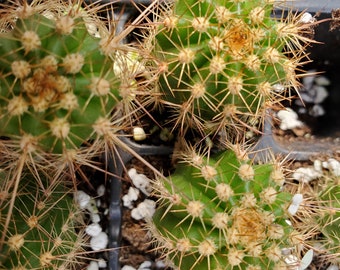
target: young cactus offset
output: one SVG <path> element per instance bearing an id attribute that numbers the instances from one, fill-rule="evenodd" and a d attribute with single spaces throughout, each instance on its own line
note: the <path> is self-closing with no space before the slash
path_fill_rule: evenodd
<path id="1" fill-rule="evenodd" d="M 286 269 L 281 253 L 281 248 L 294 246 L 290 240 L 294 229 L 286 223 L 287 216 L 286 209 L 291 198 L 290 194 L 281 191 L 284 177 L 280 168 L 274 164 L 254 165 L 247 159 L 229 150 L 209 158 L 203 157 L 196 153 L 187 154 L 184 163 L 178 165 L 177 169 L 169 178 L 167 182 L 156 182 L 156 192 L 159 197 L 160 205 L 156 212 L 150 225 L 155 235 L 155 245 L 163 252 L 165 257 L 180 269 Z"/>
<path id="2" fill-rule="evenodd" d="M 156 34 L 155 55 L 158 62 L 159 72 L 163 74 L 160 79 L 160 89 L 163 94 L 164 103 L 173 109 L 175 126 L 180 127 L 184 132 L 189 128 L 197 129 L 205 134 L 229 128 L 238 131 L 252 127 L 272 104 L 282 99 L 284 90 L 297 87 L 297 78 L 295 71 L 301 59 L 305 58 L 304 43 L 310 39 L 299 35 L 308 29 L 307 25 L 299 22 L 299 16 L 290 16 L 286 19 L 276 19 L 271 16 L 274 1 L 264 0 L 224 0 L 210 1 L 176 0 L 171 8 L 166 10 Z M 289 48 L 288 53 L 284 53 L 284 47 Z"/>
<path id="3" fill-rule="evenodd" d="M 82 227 L 82 216 L 79 210 L 73 201 L 72 194 L 69 189 L 65 187 L 62 181 L 51 183 L 47 176 L 41 175 L 38 180 L 27 172 L 23 182 L 26 184 L 21 184 L 16 195 L 9 193 L 7 197 L 1 196 L 0 203 L 0 229 L 2 237 L 0 243 L 0 269 L 78 269 L 82 264 L 84 267 L 84 261 L 80 259 L 85 253 L 84 246 L 86 241 L 86 237 Z M 0 179 L 1 195 L 6 194 L 5 186 L 8 180 L 6 177 L 7 172 L 1 170 Z M 10 221 L 7 229 L 5 223 L 5 221 L 11 211 Z M 12 202 L 14 202 L 12 211 L 11 209 Z"/>
<path id="4" fill-rule="evenodd" d="M 103 27 L 102 23 L 95 15 L 95 10 L 86 17 L 80 7 L 81 1 L 68 9 L 59 2 L 60 8 L 63 12 L 42 15 L 38 11 L 45 5 L 46 9 L 50 3 L 53 7 L 53 1 L 47 1 L 35 7 L 25 5 L 17 9 L 16 20 L 7 30 L 0 32 L 0 113 L 1 136 L 22 140 L 22 145 L 29 145 L 42 149 L 46 152 L 60 153 L 68 149 L 76 149 L 83 143 L 96 134 L 100 135 L 108 124 L 112 109 L 120 98 L 119 87 L 119 81 L 113 71 L 114 60 L 113 56 L 115 52 L 108 37 L 100 39 L 89 33 L 88 17 L 92 18 L 92 23 L 98 28 Z M 13 7 L 9 6 L 7 11 L 10 15 Z"/>

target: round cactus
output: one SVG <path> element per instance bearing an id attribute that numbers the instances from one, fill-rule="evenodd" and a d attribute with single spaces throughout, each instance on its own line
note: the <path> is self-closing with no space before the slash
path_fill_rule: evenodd
<path id="1" fill-rule="evenodd" d="M 63 14 L 45 15 L 35 12 L 33 6 L 31 12 L 18 12 L 16 21 L 10 30 L 0 33 L 0 81 L 1 85 L 0 104 L 1 115 L 0 119 L 1 135 L 11 138 L 22 138 L 26 143 L 40 148 L 47 152 L 60 153 L 67 149 L 75 149 L 102 130 L 109 120 L 112 109 L 120 98 L 119 80 L 113 72 L 114 58 L 114 50 L 107 37 L 101 39 L 95 37 L 89 33 L 88 24 L 84 15 L 71 9 Z M 98 19 L 97 26 L 102 26 Z"/>
<path id="2" fill-rule="evenodd" d="M 319 217 L 318 222 L 321 227 L 321 232 L 324 237 L 324 248 L 328 253 L 324 256 L 327 260 L 340 266 L 340 262 L 339 258 L 340 254 L 340 233 L 339 229 L 340 225 L 340 188 L 339 184 L 334 186 L 330 187 L 321 194 L 321 200 L 323 201 L 323 205 L 328 211 L 323 212 Z"/>
<path id="3" fill-rule="evenodd" d="M 323 236 L 321 241 L 324 249 L 326 251 L 325 258 L 328 261 L 339 266 L 340 266 L 340 262 L 339 258 L 340 254 L 340 230 L 339 232 L 340 224 L 340 188 L 339 184 L 335 184 L 322 191 L 320 195 L 321 205 L 321 213 L 316 217 L 318 225 L 320 226 L 320 230 Z M 323 210 L 326 209 L 326 211 Z"/>
<path id="4" fill-rule="evenodd" d="M 306 208 L 310 207 L 307 212 L 312 216 L 313 221 L 305 224 L 310 230 L 313 229 L 319 232 L 318 238 L 311 241 L 316 244 L 319 248 L 321 243 L 321 257 L 326 261 L 336 265 L 340 266 L 340 262 L 339 258 L 340 252 L 340 233 L 339 229 L 340 225 L 340 190 L 339 181 L 338 177 L 334 176 L 332 177 L 334 181 L 329 181 L 325 187 L 321 190 L 315 200 L 314 204 L 320 206 L 316 208 L 315 205 L 307 205 Z M 314 223 L 314 228 L 310 228 L 313 226 Z"/>
<path id="5" fill-rule="evenodd" d="M 180 127 L 184 132 L 189 128 L 197 129 L 205 134 L 229 128 L 238 131 L 247 129 L 252 129 L 258 118 L 264 115 L 265 109 L 282 99 L 284 90 L 298 85 L 295 70 L 304 55 L 303 41 L 310 41 L 299 34 L 307 26 L 299 22 L 299 16 L 290 16 L 285 20 L 276 19 L 271 16 L 274 1 L 265 0 L 211 1 L 176 0 L 171 8 L 166 9 L 162 17 L 156 36 L 154 52 L 156 56 L 158 67 L 158 72 L 162 73 L 160 80 L 160 90 L 163 94 L 164 103 L 174 111 L 173 120 L 176 127 Z M 289 48 L 290 59 L 283 50 L 285 46 Z"/>
<path id="6" fill-rule="evenodd" d="M 337 247 L 333 250 L 340 255 L 340 234 L 339 230 L 340 224 L 340 185 L 335 185 L 328 188 L 322 192 L 320 198 L 322 202 L 323 206 L 327 207 L 330 211 L 324 212 L 324 214 L 320 217 L 319 222 L 322 227 L 321 231 L 328 239 L 327 243 Z"/>
<path id="7" fill-rule="evenodd" d="M 281 249 L 285 247 L 293 247 L 293 228 L 286 223 L 287 216 L 286 209 L 292 196 L 285 192 L 281 191 L 284 178 L 280 167 L 268 164 L 260 165 L 254 165 L 243 156 L 239 155 L 232 151 L 227 151 L 213 157 L 207 158 L 194 152 L 185 155 L 184 162 L 178 165 L 175 172 L 169 177 L 167 182 L 159 181 L 155 186 L 160 205 L 150 224 L 155 237 L 155 244 L 162 251 L 164 256 L 180 269 L 284 269 L 284 259 L 281 254 Z"/>
<path id="8" fill-rule="evenodd" d="M 0 180 L 1 194 L 7 193 L 9 196 L 1 196 L 0 205 L 0 229 L 1 233 L 0 250 L 0 269 L 75 269 L 81 265 L 81 261 L 77 257 L 85 253 L 84 246 L 86 239 L 85 233 L 82 233 L 82 216 L 80 212 L 73 201 L 72 194 L 64 185 L 61 181 L 51 183 L 46 176 L 42 175 L 37 179 L 28 173 L 24 176 L 25 183 L 19 186 L 16 194 L 12 191 L 16 188 L 14 187 L 7 190 L 3 188 L 9 184 L 5 172 L 1 172 Z M 5 221 L 10 214 L 9 226 L 7 228 Z"/>

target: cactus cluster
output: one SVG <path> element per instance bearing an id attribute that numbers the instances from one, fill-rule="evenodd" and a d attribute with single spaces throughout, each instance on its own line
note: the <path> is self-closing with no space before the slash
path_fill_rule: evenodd
<path id="1" fill-rule="evenodd" d="M 75 189 L 82 165 L 96 167 L 90 158 L 116 147 L 116 154 L 129 149 L 117 136 L 124 129 L 123 118 L 131 118 L 131 123 L 140 121 L 138 112 L 142 107 L 144 115 L 153 116 L 148 110 L 156 100 L 172 113 L 163 120 L 184 136 L 189 129 L 205 138 L 223 132 L 229 146 L 234 134 L 243 135 L 244 130 L 257 130 L 267 109 L 288 96 L 285 92 L 298 86 L 296 70 L 306 58 L 304 45 L 310 41 L 305 35 L 310 25 L 301 20 L 301 15 L 288 15 L 286 19 L 276 19 L 271 14 L 274 4 L 273 0 L 178 0 L 151 5 L 141 14 L 155 13 L 157 29 L 140 42 L 152 52 L 143 52 L 119 43 L 134 26 L 134 22 L 120 34 L 116 35 L 115 23 L 110 18 L 104 23 L 97 15 L 99 8 L 83 1 L 48 1 L 14 2 L 1 5 L 0 12 L 0 192 L 0 269 L 79 269 L 83 262 L 78 261 L 77 254 L 83 254 L 82 224 L 71 196 Z M 166 179 L 155 180 L 155 195 L 159 197 L 159 207 L 149 225 L 155 237 L 156 249 L 161 250 L 165 258 L 181 269 L 287 269 L 281 248 L 292 248 L 299 243 L 299 235 L 288 222 L 287 210 L 292 196 L 283 189 L 285 177 L 279 164 L 268 162 L 258 166 L 247 158 L 247 152 L 239 146 L 216 154 L 194 150 L 181 153 L 175 172 Z M 317 217 L 323 234 L 329 241 L 327 248 L 338 255 L 339 238 L 338 234 L 339 212 L 327 212 Z M 339 187 L 328 188 L 317 199 L 333 209 L 339 209 Z M 147 75 L 141 81 L 137 78 L 139 74 Z M 143 66 L 152 59 L 152 66 Z M 71 187 L 69 179 L 73 179 L 75 186 Z M 149 69 L 157 75 L 152 77 Z"/>
<path id="2" fill-rule="evenodd" d="M 194 151 L 184 154 L 185 158 L 166 182 L 157 181 L 155 187 L 159 199 L 160 206 L 156 211 L 152 221 L 151 228 L 154 233 L 158 247 L 166 258 L 172 261 L 178 269 L 285 269 L 284 259 L 281 254 L 281 248 L 293 246 L 294 232 L 292 227 L 285 222 L 288 217 L 286 209 L 291 199 L 291 195 L 281 190 L 285 179 L 280 166 L 271 164 L 257 165 L 253 164 L 237 151 L 228 150 L 217 155 L 205 157 Z"/>
<path id="3" fill-rule="evenodd" d="M 245 129 L 256 130 L 265 110 L 282 99 L 284 91 L 292 87 L 296 88 L 298 84 L 295 71 L 304 56 L 303 43 L 309 40 L 301 35 L 306 26 L 299 22 L 299 16 L 289 16 L 286 20 L 273 18 L 272 13 L 274 1 L 265 0 L 247 1 L 242 0 L 234 1 L 225 0 L 211 1 L 176 0 L 171 8 L 167 8 L 163 15 L 155 37 L 155 47 L 154 52 L 160 76 L 159 85 L 164 104 L 169 107 L 173 112 L 171 121 L 184 133 L 189 128 L 208 134 L 224 130 L 240 132 Z M 289 47 L 290 58 L 284 51 L 284 47 Z"/>

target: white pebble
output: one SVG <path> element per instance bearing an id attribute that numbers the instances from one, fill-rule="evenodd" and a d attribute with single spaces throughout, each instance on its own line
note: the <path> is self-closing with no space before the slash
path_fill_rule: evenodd
<path id="1" fill-rule="evenodd" d="M 327 161 L 323 161 L 322 164 L 323 168 L 324 168 L 328 169 L 329 167 L 329 165 Z"/>
<path id="2" fill-rule="evenodd" d="M 102 230 L 101 226 L 97 223 L 92 223 L 86 227 L 85 232 L 89 235 L 93 237 L 99 235 L 100 232 L 102 232 Z"/>
<path id="3" fill-rule="evenodd" d="M 132 202 L 137 200 L 139 195 L 139 190 L 133 187 L 130 187 L 127 194 L 122 197 L 123 203 L 124 206 L 130 209 L 134 208 Z"/>
<path id="4" fill-rule="evenodd" d="M 302 100 L 306 103 L 306 102 L 309 103 L 314 103 L 314 100 L 313 93 L 309 92 L 303 92 L 299 94 L 301 95 L 300 96 Z M 304 106 L 304 105 L 300 100 L 296 100 L 296 102 L 295 103 L 300 106 Z"/>
<path id="5" fill-rule="evenodd" d="M 288 213 L 293 216 L 296 214 L 300 205 L 303 200 L 303 195 L 301 194 L 295 194 L 292 199 L 292 201 L 289 207 L 288 208 Z"/>
<path id="6" fill-rule="evenodd" d="M 99 212 L 98 210 L 96 201 L 95 201 L 92 197 L 86 206 L 86 208 L 90 213 L 95 214 Z"/>
<path id="7" fill-rule="evenodd" d="M 291 221 L 287 219 L 287 220 L 284 221 L 290 226 L 292 226 L 292 222 Z"/>
<path id="8" fill-rule="evenodd" d="M 101 219 L 100 218 L 99 214 L 95 213 L 92 213 L 91 216 L 91 221 L 94 223 L 99 223 Z"/>
<path id="9" fill-rule="evenodd" d="M 314 82 L 316 76 L 315 75 L 316 70 L 310 70 L 306 72 L 305 76 L 303 76 L 302 81 L 304 88 L 309 89 L 311 88 Z"/>
<path id="10" fill-rule="evenodd" d="M 321 161 L 316 159 L 313 164 L 314 165 L 314 169 L 317 171 L 321 171 L 320 172 L 322 171 L 322 166 L 323 168 L 322 163 Z"/>
<path id="11" fill-rule="evenodd" d="M 340 162 L 332 158 L 328 159 L 328 167 L 331 171 L 334 176 L 340 176 Z"/>
<path id="12" fill-rule="evenodd" d="M 326 269 L 329 270 L 339 270 L 339 267 L 335 265 L 331 265 Z"/>
<path id="13" fill-rule="evenodd" d="M 300 107 L 299 106 L 298 111 L 299 114 L 303 114 L 307 113 L 307 109 L 304 107 Z M 302 102 L 300 106 L 304 106 L 302 104 Z"/>
<path id="14" fill-rule="evenodd" d="M 99 270 L 99 267 L 97 262 L 95 261 L 91 261 L 87 267 L 87 270 Z"/>
<path id="15" fill-rule="evenodd" d="M 150 269 L 152 265 L 153 264 L 149 261 L 145 261 L 139 266 L 138 270 L 150 270 Z"/>
<path id="16" fill-rule="evenodd" d="M 326 86 L 330 85 L 330 80 L 324 76 L 319 76 L 315 78 L 315 83 L 320 86 Z"/>
<path id="17" fill-rule="evenodd" d="M 155 264 L 156 268 L 165 268 L 166 266 L 167 265 L 163 262 L 165 261 L 159 260 L 157 261 L 156 262 L 156 266 Z"/>
<path id="18" fill-rule="evenodd" d="M 317 117 L 325 115 L 325 111 L 324 108 L 320 105 L 319 104 L 315 104 L 309 112 L 309 116 L 310 115 L 314 117 Z"/>
<path id="19" fill-rule="evenodd" d="M 314 86 L 313 89 L 315 89 L 315 96 L 313 102 L 316 104 L 322 103 L 328 96 L 329 95 L 327 89 L 325 87 L 321 86 Z"/>
<path id="20" fill-rule="evenodd" d="M 146 199 L 144 201 L 139 204 L 138 205 L 136 208 L 132 209 L 131 213 L 131 217 L 137 220 L 140 220 L 146 218 L 151 218 L 155 212 L 156 202 L 152 200 Z"/>
<path id="21" fill-rule="evenodd" d="M 284 85 L 277 83 L 279 84 L 274 84 L 272 87 L 274 92 L 278 93 L 282 93 L 285 89 Z"/>
<path id="22" fill-rule="evenodd" d="M 293 129 L 294 128 L 303 126 L 303 124 L 302 122 L 298 120 L 298 115 L 290 108 L 286 108 L 285 110 L 281 110 L 277 113 L 277 117 L 281 120 L 280 128 L 283 130 Z"/>
<path id="23" fill-rule="evenodd" d="M 292 204 L 299 205 L 300 205 L 303 200 L 303 195 L 301 194 L 295 194 L 292 199 Z"/>
<path id="24" fill-rule="evenodd" d="M 307 251 L 302 259 L 298 268 L 298 270 L 303 270 L 307 269 L 308 265 L 309 266 L 313 259 L 313 255 L 314 253 L 312 249 L 311 249 Z"/>
<path id="25" fill-rule="evenodd" d="M 304 12 L 301 17 L 300 16 L 299 22 L 305 24 L 314 22 L 315 19 L 313 17 L 310 13 L 306 12 Z"/>
<path id="26" fill-rule="evenodd" d="M 287 256 L 284 260 L 287 265 L 296 265 L 299 261 L 298 257 L 294 255 L 291 254 Z"/>
<path id="27" fill-rule="evenodd" d="M 106 268 L 107 267 L 107 263 L 104 259 L 100 258 L 98 261 L 98 264 L 99 268 Z"/>
<path id="28" fill-rule="evenodd" d="M 303 183 L 307 183 L 317 178 L 322 176 L 322 172 L 318 171 L 311 167 L 305 168 L 301 167 L 303 168 L 299 168 L 293 173 L 293 177 L 294 179 Z"/>
<path id="29" fill-rule="evenodd" d="M 97 195 L 100 197 L 104 195 L 105 193 L 106 188 L 105 187 L 104 185 L 100 185 L 97 189 Z"/>
<path id="30" fill-rule="evenodd" d="M 128 171 L 128 174 L 132 181 L 135 187 L 136 187 L 146 195 L 149 196 L 152 189 L 150 183 L 150 181 L 145 175 L 137 173 L 136 169 L 132 168 Z"/>
<path id="31" fill-rule="evenodd" d="M 90 241 L 90 245 L 92 250 L 97 251 L 106 248 L 108 243 L 108 236 L 105 232 L 101 232 L 96 236 L 92 237 Z"/>
<path id="32" fill-rule="evenodd" d="M 122 270 L 135 270 L 137 269 L 133 267 L 128 265 L 124 265 L 121 269 Z"/>
<path id="33" fill-rule="evenodd" d="M 297 213 L 299 206 L 300 205 L 295 205 L 291 204 L 288 209 L 288 213 L 293 216 Z"/>
<path id="34" fill-rule="evenodd" d="M 141 141 L 146 139 L 146 135 L 144 129 L 140 127 L 135 127 L 133 130 L 133 137 L 135 141 Z"/>
<path id="35" fill-rule="evenodd" d="M 101 206 L 101 200 L 97 199 L 99 200 L 96 200 L 96 204 L 97 208 Z"/>
<path id="36" fill-rule="evenodd" d="M 82 210 L 86 208 L 87 208 L 88 204 L 89 205 L 91 198 L 88 194 L 83 191 L 80 190 L 75 192 L 75 200 L 79 206 Z"/>

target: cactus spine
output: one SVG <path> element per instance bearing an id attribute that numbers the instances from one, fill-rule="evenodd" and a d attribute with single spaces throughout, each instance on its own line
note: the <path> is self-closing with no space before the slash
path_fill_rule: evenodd
<path id="1" fill-rule="evenodd" d="M 164 103 L 174 111 L 173 118 L 174 126 L 180 128 L 184 133 L 189 128 L 198 130 L 204 134 L 226 130 L 239 132 L 245 129 L 254 129 L 254 123 L 264 115 L 266 109 L 283 98 L 283 92 L 290 87 L 297 87 L 295 70 L 304 55 L 303 42 L 310 41 L 299 34 L 305 26 L 298 21 L 298 17 L 291 16 L 286 21 L 274 19 L 271 15 L 274 1 L 263 0 L 249 1 L 230 1 L 226 0 L 210 1 L 176 0 L 171 8 L 167 8 L 164 15 L 160 21 L 160 26 L 157 32 L 154 50 L 161 75 L 160 82 L 160 90 L 163 95 Z M 286 45 L 293 57 L 289 58 L 283 50 Z"/>
<path id="2" fill-rule="evenodd" d="M 156 212 L 151 227 L 156 238 L 155 242 L 166 258 L 170 260 L 180 269 L 277 269 L 284 264 L 281 254 L 282 247 L 292 247 L 291 239 L 293 230 L 286 222 L 287 217 L 286 208 L 291 198 L 289 194 L 281 190 L 282 186 L 282 179 L 278 175 L 282 175 L 279 167 L 268 164 L 260 165 L 254 165 L 248 160 L 228 150 L 216 156 L 206 158 L 197 153 L 184 154 L 185 158 L 183 163 L 179 164 L 175 172 L 169 177 L 167 182 L 157 182 L 155 186 L 160 200 L 160 206 Z"/>

